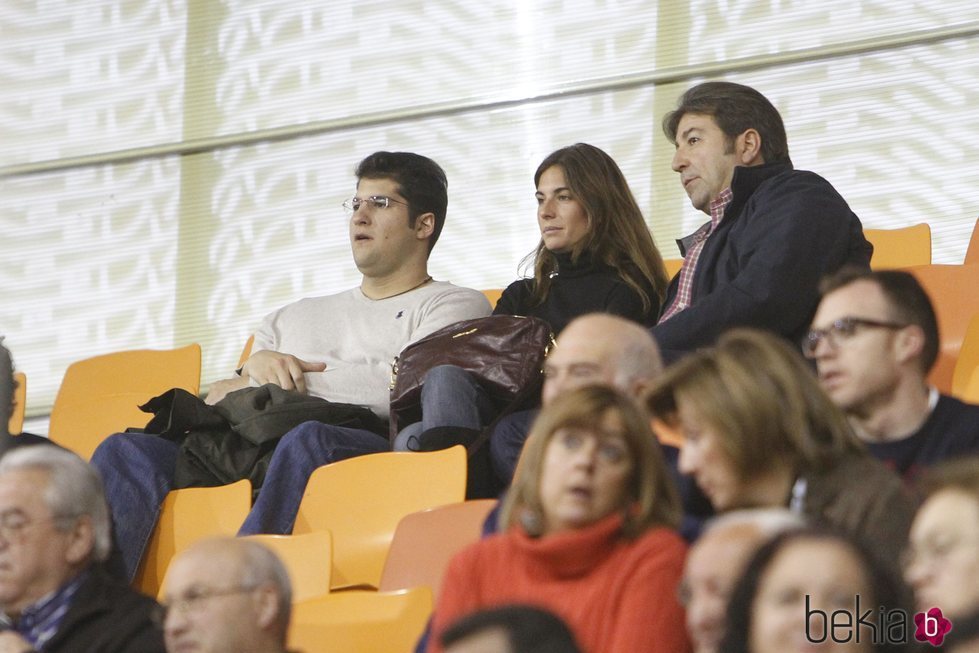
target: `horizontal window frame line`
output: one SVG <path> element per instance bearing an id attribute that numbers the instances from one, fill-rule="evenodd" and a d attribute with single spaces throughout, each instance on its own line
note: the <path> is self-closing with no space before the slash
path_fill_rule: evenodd
<path id="1" fill-rule="evenodd" d="M 673 83 L 698 78 L 761 70 L 781 66 L 849 57 L 859 54 L 884 52 L 979 36 L 979 20 L 967 23 L 898 35 L 878 36 L 842 44 L 827 45 L 768 55 L 755 55 L 718 62 L 686 65 L 574 83 L 542 94 L 499 99 L 478 98 L 429 104 L 411 108 L 369 113 L 351 117 L 318 121 L 249 132 L 202 138 L 185 141 L 19 164 L 0 167 L 0 180 L 79 168 L 130 163 L 135 161 L 198 154 L 234 148 L 312 137 L 335 132 L 478 112 L 486 112 L 571 98 Z"/>

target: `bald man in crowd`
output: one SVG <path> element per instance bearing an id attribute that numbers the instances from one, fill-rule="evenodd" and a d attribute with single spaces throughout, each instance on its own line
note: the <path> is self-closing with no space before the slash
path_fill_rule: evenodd
<path id="1" fill-rule="evenodd" d="M 274 553 L 256 542 L 237 538 L 215 538 L 199 542 L 175 558 L 170 567 L 166 578 L 164 632 L 168 653 L 191 651 L 198 653 L 285 653 L 286 639 L 291 613 L 291 585 L 286 569 Z"/>
<path id="2" fill-rule="evenodd" d="M 734 511 L 709 521 L 704 532 L 689 551 L 680 590 L 681 598 L 686 608 L 687 628 L 696 653 L 716 653 L 723 636 L 728 598 L 750 558 L 763 543 L 782 531 L 803 526 L 804 522 L 800 516 L 783 509 Z"/>
<path id="3" fill-rule="evenodd" d="M 542 404 L 546 406 L 555 397 L 570 390 L 589 384 L 607 384 L 637 399 L 662 372 L 663 366 L 657 346 L 649 331 L 636 323 L 611 314 L 594 313 L 578 317 L 569 323 L 561 333 L 544 364 L 545 379 L 542 391 Z M 516 464 L 537 410 L 516 413 L 500 421 L 490 440 L 491 454 L 494 470 L 501 481 L 507 484 L 511 481 Z"/>

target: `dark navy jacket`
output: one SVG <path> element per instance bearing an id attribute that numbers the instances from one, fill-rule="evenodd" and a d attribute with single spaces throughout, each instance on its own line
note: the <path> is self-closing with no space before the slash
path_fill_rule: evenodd
<path id="1" fill-rule="evenodd" d="M 733 197 L 717 230 L 706 241 L 695 271 L 691 306 L 651 330 L 668 361 L 699 347 L 709 345 L 724 331 L 735 326 L 748 326 L 770 330 L 797 343 L 807 330 L 819 300 L 818 281 L 848 263 L 869 269 L 872 246 L 864 239 L 861 222 L 829 182 L 812 172 L 793 170 L 789 164 L 771 164 L 753 167 L 736 167 L 732 182 Z M 670 307 L 677 292 L 679 274 L 673 280 L 663 307 Z"/>

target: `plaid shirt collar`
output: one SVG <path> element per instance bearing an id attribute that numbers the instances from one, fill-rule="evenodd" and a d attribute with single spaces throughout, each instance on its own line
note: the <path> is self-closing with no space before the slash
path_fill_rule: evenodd
<path id="1" fill-rule="evenodd" d="M 730 186 L 721 192 L 710 204 L 709 208 L 711 220 L 711 232 L 715 231 L 724 216 L 725 211 L 727 207 L 731 202 L 733 198 L 733 192 Z"/>
<path id="2" fill-rule="evenodd" d="M 89 575 L 87 571 L 84 571 L 59 588 L 23 610 L 19 618 L 15 621 L 4 614 L 2 620 L 12 623 L 13 629 L 24 637 L 37 649 L 43 648 L 44 644 L 54 636 L 70 606 L 73 598 L 80 587 Z"/>

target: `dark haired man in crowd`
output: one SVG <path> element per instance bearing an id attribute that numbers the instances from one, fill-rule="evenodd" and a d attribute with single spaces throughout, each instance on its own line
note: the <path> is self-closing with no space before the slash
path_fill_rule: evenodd
<path id="1" fill-rule="evenodd" d="M 868 268 L 872 247 L 863 237 L 861 222 L 827 180 L 813 173 L 793 169 L 781 116 L 767 98 L 750 87 L 728 82 L 707 82 L 689 89 L 680 99 L 677 108 L 665 116 L 662 129 L 677 149 L 671 163 L 694 207 L 712 218 L 693 234 L 677 242 L 685 259 L 667 294 L 662 315 L 653 332 L 667 361 L 672 361 L 687 351 L 712 343 L 722 332 L 736 325 L 767 329 L 797 342 L 805 332 L 818 302 L 818 280 L 848 263 Z"/>
<path id="2" fill-rule="evenodd" d="M 9 352 L 3 344 L 3 336 L 0 336 L 0 452 L 5 451 L 8 445 L 7 441 L 9 437 L 8 426 L 14 407 L 15 381 L 13 375 L 13 362 Z"/>
<path id="3" fill-rule="evenodd" d="M 14 368 L 11 354 L 3 344 L 3 336 L 0 336 L 0 457 L 8 450 L 17 447 L 36 444 L 54 444 L 46 437 L 25 433 L 14 436 L 9 432 L 9 423 L 14 409 L 16 382 L 13 373 Z"/>
<path id="4" fill-rule="evenodd" d="M 936 316 L 927 294 L 912 274 L 895 270 L 870 272 L 846 268 L 822 282 L 824 294 L 803 345 L 804 354 L 815 360 L 821 385 L 832 400 L 844 411 L 856 433 L 872 453 L 909 481 L 923 468 L 949 458 L 979 453 L 979 408 L 938 392 L 925 380 L 940 351 Z"/>
<path id="5" fill-rule="evenodd" d="M 54 446 L 28 446 L 8 452 L 0 462 L 0 651 L 59 653 L 164 653 L 163 635 L 155 620 L 156 602 L 110 576 L 103 567 L 111 548 L 109 516 L 100 480 L 94 468 L 73 453 Z"/>
<path id="6" fill-rule="evenodd" d="M 568 626 L 556 615 L 535 606 L 508 605 L 477 612 L 462 618 L 444 632 L 441 639 L 445 653 L 580 653 L 581 650 Z"/>
<path id="7" fill-rule="evenodd" d="M 388 417 L 390 366 L 395 355 L 406 345 L 456 321 L 489 315 L 490 305 L 482 293 L 431 279 L 427 268 L 429 255 L 444 225 L 447 203 L 447 183 L 443 169 L 431 159 L 409 152 L 376 152 L 359 163 L 355 196 L 344 204 L 350 213 L 349 236 L 354 260 L 363 277 L 358 287 L 330 296 L 302 299 L 268 315 L 256 333 L 253 352 L 238 374 L 213 384 L 207 402 L 214 403 L 230 391 L 268 383 L 342 403 L 367 407 L 382 419 Z M 108 438 L 95 452 L 92 462 L 103 474 L 118 540 L 129 574 L 134 576 L 143 550 L 154 528 L 157 512 L 145 506 L 158 506 L 172 487 L 179 446 L 163 438 L 139 434 L 117 434 Z M 388 440 L 371 431 L 307 422 L 291 430 L 279 442 L 272 457 L 256 507 L 248 523 L 256 526 L 254 532 L 290 532 L 296 514 L 280 508 L 302 493 L 309 475 L 319 465 L 358 455 L 390 449 Z"/>

